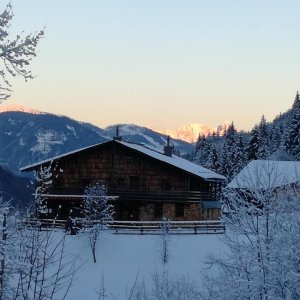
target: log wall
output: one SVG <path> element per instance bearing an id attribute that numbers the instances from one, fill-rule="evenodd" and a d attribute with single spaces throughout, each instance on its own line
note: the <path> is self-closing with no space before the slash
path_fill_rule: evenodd
<path id="1" fill-rule="evenodd" d="M 62 191 L 67 194 L 82 194 L 86 186 L 90 184 L 101 183 L 105 184 L 110 189 L 132 191 L 131 193 L 138 191 L 143 191 L 143 193 L 159 191 L 187 191 L 194 190 L 212 194 L 216 188 L 213 184 L 205 181 L 198 177 L 191 175 L 183 170 L 178 169 L 119 144 L 115 143 L 108 143 L 101 146 L 85 150 L 59 160 L 56 170 L 62 170 L 62 172 L 57 171 L 57 176 L 54 180 L 52 190 L 58 191 Z M 194 203 L 188 199 L 180 199 L 184 206 L 183 211 L 185 212 L 179 215 L 176 211 L 178 203 L 170 201 L 162 204 L 162 214 L 157 216 L 156 207 L 156 201 L 149 199 L 141 201 L 126 201 L 125 195 L 116 206 L 116 218 L 119 220 L 142 220 L 146 221 L 159 220 L 163 217 L 176 221 L 187 220 L 218 219 L 220 212 L 217 208 L 205 211 L 201 207 L 200 202 Z"/>

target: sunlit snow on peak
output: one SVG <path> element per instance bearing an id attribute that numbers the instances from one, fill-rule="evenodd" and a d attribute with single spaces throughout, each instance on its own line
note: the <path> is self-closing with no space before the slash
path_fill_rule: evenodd
<path id="1" fill-rule="evenodd" d="M 215 127 L 198 123 L 189 123 L 177 128 L 173 129 L 167 129 L 165 130 L 153 129 L 163 134 L 170 135 L 172 138 L 179 139 L 186 141 L 191 143 L 196 142 L 199 135 L 204 135 L 206 136 L 213 133 L 218 131 L 221 134 L 223 134 L 225 129 L 229 126 L 230 122 L 225 120 L 222 124 Z"/>
<path id="2" fill-rule="evenodd" d="M 22 112 L 34 114 L 43 114 L 43 112 L 23 106 L 19 104 L 14 104 L 10 105 L 0 105 L 0 113 L 5 112 Z"/>

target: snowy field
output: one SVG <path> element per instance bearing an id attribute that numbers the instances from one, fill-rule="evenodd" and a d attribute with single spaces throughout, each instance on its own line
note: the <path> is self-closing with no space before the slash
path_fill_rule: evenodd
<path id="1" fill-rule="evenodd" d="M 191 278 L 197 282 L 201 283 L 201 272 L 207 272 L 205 262 L 207 255 L 213 253 L 217 255 L 221 255 L 223 251 L 223 247 L 221 243 L 222 234 L 182 235 L 170 235 L 169 248 L 169 260 L 167 264 L 163 265 L 161 256 L 162 246 L 161 235 L 116 235 L 108 232 L 102 234 L 98 242 L 97 249 L 97 263 L 93 263 L 92 256 L 88 241 L 88 237 L 84 235 L 71 236 L 67 236 L 66 251 L 78 257 L 78 261 L 81 265 L 80 269 L 76 272 L 75 280 L 66 299 L 78 300 L 85 299 L 98 299 L 97 293 L 100 289 L 102 278 L 104 278 L 104 286 L 109 299 L 125 299 L 126 292 L 132 287 L 137 278 L 148 283 L 155 272 L 160 272 L 167 271 L 171 279 L 186 276 Z"/>

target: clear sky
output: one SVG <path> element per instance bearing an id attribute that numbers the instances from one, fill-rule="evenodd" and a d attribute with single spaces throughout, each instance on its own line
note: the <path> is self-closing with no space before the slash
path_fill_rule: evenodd
<path id="1" fill-rule="evenodd" d="M 300 87 L 299 75 L 300 71 L 300 0 L 252 0 L 123 0 L 12 0 L 15 15 L 11 32 L 33 31 L 46 26 L 46 35 L 40 44 L 38 56 L 32 65 L 32 70 L 36 78 L 26 84 L 22 79 L 13 80 L 14 92 L 7 104 L 18 103 L 41 110 L 65 115 L 101 126 L 118 123 L 134 123 L 162 129 L 176 127 L 189 122 L 196 122 L 216 126 L 226 120 L 233 120 L 239 129 L 250 129 L 263 113 L 270 120 L 291 106 L 296 92 Z"/>

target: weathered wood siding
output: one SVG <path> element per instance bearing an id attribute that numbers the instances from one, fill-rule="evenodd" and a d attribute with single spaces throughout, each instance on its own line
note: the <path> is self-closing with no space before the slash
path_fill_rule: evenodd
<path id="1" fill-rule="evenodd" d="M 163 190 L 178 191 L 186 191 L 190 190 L 190 175 L 171 166 L 169 166 L 152 158 L 148 158 L 141 154 L 130 150 L 120 145 L 112 144 L 106 146 L 85 151 L 59 161 L 58 168 L 63 170 L 54 182 L 53 188 L 60 189 L 74 189 L 83 188 L 89 184 L 100 182 L 104 183 L 110 188 L 118 188 L 157 191 Z M 197 178 L 197 187 L 203 191 L 209 191 L 209 183 Z M 134 186 L 134 177 L 138 177 L 138 188 Z"/>
<path id="2" fill-rule="evenodd" d="M 164 217 L 173 220 L 189 220 L 216 219 L 219 215 L 219 210 L 206 211 L 202 209 L 199 199 L 194 194 L 190 196 L 173 197 L 172 192 L 197 191 L 203 192 L 206 200 L 211 200 L 217 190 L 218 184 L 207 182 L 196 176 L 155 159 L 117 143 L 108 143 L 100 146 L 88 149 L 73 154 L 57 161 L 56 174 L 50 193 L 60 195 L 74 195 L 83 194 L 84 189 L 88 184 L 102 183 L 106 185 L 108 189 L 116 191 L 115 195 L 122 191 L 127 192 L 115 202 L 116 215 L 115 213 L 115 219 L 120 220 L 159 220 Z M 54 214 L 57 212 L 59 203 L 64 207 L 60 210 L 65 214 L 72 206 L 72 200 L 64 198 L 60 200 L 50 199 L 47 200 Z M 168 193 L 167 198 L 154 196 L 154 192 Z M 78 209 L 78 199 L 75 202 Z M 181 206 L 177 203 L 180 202 Z"/>

